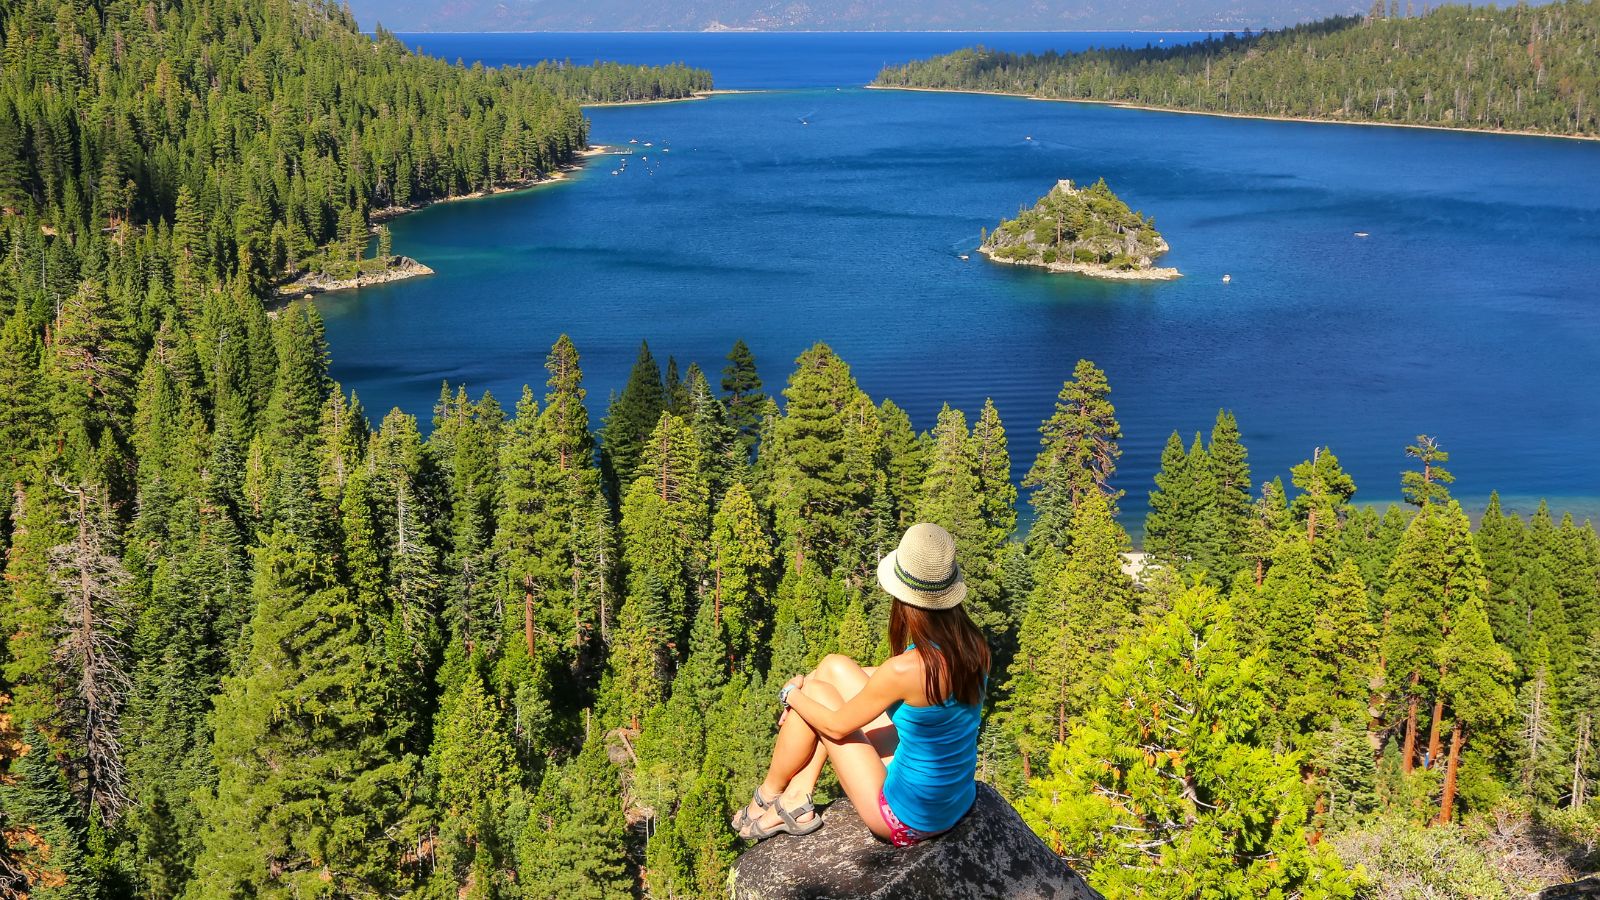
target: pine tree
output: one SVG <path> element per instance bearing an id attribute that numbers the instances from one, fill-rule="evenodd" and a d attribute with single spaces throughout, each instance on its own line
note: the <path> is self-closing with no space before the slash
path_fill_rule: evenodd
<path id="1" fill-rule="evenodd" d="M 1242 442 L 1237 422 L 1232 411 L 1219 410 L 1207 450 L 1213 478 L 1220 551 L 1218 577 L 1229 577 L 1242 566 L 1249 539 L 1251 511 L 1251 476 L 1247 451 Z"/>
<path id="2" fill-rule="evenodd" d="M 1576 655 L 1575 675 L 1568 690 L 1568 708 L 1574 711 L 1572 730 L 1574 737 L 1571 756 L 1569 806 L 1574 809 L 1582 809 L 1592 795 L 1591 785 L 1600 769 L 1597 760 L 1596 746 L 1600 744 L 1600 716 L 1596 712 L 1600 707 L 1600 629 L 1595 629 Z"/>
<path id="3" fill-rule="evenodd" d="M 1121 429 L 1109 400 L 1110 388 L 1104 373 L 1088 360 L 1078 360 L 1072 379 L 1065 382 L 1058 396 L 1054 414 L 1041 425 L 1041 450 L 1022 484 L 1035 489 L 1030 499 L 1035 511 L 1035 521 L 1028 535 L 1031 547 L 1044 543 L 1062 550 L 1071 543 L 1070 526 L 1074 512 L 1088 493 L 1097 492 L 1105 496 L 1115 514 L 1115 505 L 1122 493 L 1109 487 L 1120 452 Z"/>
<path id="4" fill-rule="evenodd" d="M 1212 896 L 1234 898 L 1294 895 L 1309 898 L 1351 897 L 1355 893 L 1341 865 L 1327 846 L 1312 847 L 1306 840 L 1307 808 L 1294 755 L 1277 755 L 1262 744 L 1259 729 L 1264 708 L 1256 659 L 1240 656 L 1231 628 L 1231 611 L 1211 589 L 1188 588 L 1175 599 L 1173 610 L 1119 649 L 1081 728 L 1052 754 L 1049 774 L 1036 783 L 1024 807 L 1025 819 L 1109 900 L 1142 897 Z"/>
<path id="5" fill-rule="evenodd" d="M 1442 467 L 1449 459 L 1449 453 L 1442 449 L 1435 438 L 1424 435 L 1417 435 L 1416 444 L 1407 446 L 1405 450 L 1407 456 L 1414 458 L 1422 465 L 1422 471 L 1407 471 L 1402 473 L 1402 494 L 1408 503 L 1420 507 L 1436 502 L 1443 503 L 1449 500 L 1448 485 L 1454 482 L 1454 475 Z"/>
<path id="6" fill-rule="evenodd" d="M 50 575 L 63 615 L 54 654 L 68 688 L 58 703 L 65 730 L 78 761 L 83 807 L 94 809 L 108 821 L 115 821 L 128 802 L 121 719 L 130 686 L 123 651 L 123 634 L 129 623 L 124 592 L 129 576 L 118 556 L 116 525 L 102 488 L 88 484 L 62 486 L 67 495 L 72 538 L 50 550 Z"/>
<path id="7" fill-rule="evenodd" d="M 1305 524 L 1307 541 L 1315 542 L 1320 534 L 1337 531 L 1341 524 L 1341 517 L 1356 489 L 1354 482 L 1343 470 L 1330 448 L 1317 448 L 1311 459 L 1296 465 L 1291 469 L 1292 483 L 1303 492 L 1294 499 L 1292 509 Z"/>
<path id="8" fill-rule="evenodd" d="M 367 677 L 366 630 L 346 588 L 337 584 L 324 558 L 280 525 L 267 539 L 257 558 L 251 647 L 238 673 L 225 682 L 214 713 L 216 787 L 202 802 L 204 825 L 191 895 L 201 898 L 236 896 L 241 892 L 386 892 L 403 886 L 404 826 L 414 774 L 410 761 L 393 756 L 388 746 L 386 724 Z"/>
<path id="9" fill-rule="evenodd" d="M 625 825 L 621 801 L 622 789 L 617 771 L 608 761 L 600 739 L 595 736 L 585 743 L 582 751 L 566 765 L 547 769 L 519 844 L 519 875 L 525 897 L 534 900 L 621 900 L 633 896 L 628 864 L 623 848 Z"/>
<path id="10" fill-rule="evenodd" d="M 1346 560 L 1342 567 L 1326 583 L 1306 647 L 1312 662 L 1308 669 L 1306 683 L 1310 689 L 1300 700 L 1297 718 L 1303 723 L 1302 728 L 1324 731 L 1340 721 L 1353 730 L 1366 721 L 1371 691 L 1378 664 L 1379 634 L 1371 618 L 1369 595 L 1354 561 Z"/>
<path id="11" fill-rule="evenodd" d="M 1163 453 L 1161 469 L 1155 477 L 1157 489 L 1150 494 L 1150 514 L 1146 520 L 1146 549 L 1155 563 L 1187 573 L 1205 573 L 1213 580 L 1219 580 L 1225 565 L 1222 558 L 1222 535 L 1216 496 L 1216 479 L 1208 456 L 1197 433 L 1191 448 L 1186 451 L 1178 435 L 1173 432 Z"/>
<path id="12" fill-rule="evenodd" d="M 288 452 L 289 447 L 301 448 L 318 430 L 323 405 L 332 385 L 328 375 L 329 356 L 322 321 L 312 304 L 301 301 L 290 305 L 276 317 L 273 328 L 277 353 L 276 378 L 266 410 L 263 424 L 268 447 L 275 457 Z"/>
<path id="13" fill-rule="evenodd" d="M 1108 500 L 1097 491 L 1085 494 L 1072 523 L 1074 540 L 1058 573 L 1035 588 L 1019 633 L 1020 645 L 1002 707 L 1011 734 L 1023 756 L 1024 766 L 1030 774 L 1035 761 L 1042 762 L 1051 745 L 1066 740 L 1070 725 L 1089 707 L 1112 652 L 1132 618 L 1132 584 L 1120 569 L 1128 541 L 1125 533 L 1112 517 Z"/>
<path id="14" fill-rule="evenodd" d="M 10 825 L 24 824 L 27 830 L 7 831 L 6 844 L 26 881 L 17 886 L 17 894 L 49 900 L 92 900 L 96 896 L 92 879 L 88 877 L 85 829 L 79 807 L 68 788 L 67 778 L 40 732 L 29 725 L 21 735 L 25 750 L 11 765 L 12 779 L 0 785 L 0 821 L 11 819 Z"/>
<path id="15" fill-rule="evenodd" d="M 1563 725 L 1566 719 L 1557 687 L 1551 673 L 1547 640 L 1540 639 L 1535 645 L 1524 667 L 1526 678 L 1518 692 L 1517 711 L 1519 726 L 1515 751 L 1516 779 L 1525 797 L 1553 807 L 1567 786 Z"/>
<path id="16" fill-rule="evenodd" d="M 441 672 L 444 688 L 427 764 L 437 782 L 437 801 L 445 842 L 442 866 L 463 875 L 484 845 L 493 843 L 492 836 L 483 832 L 484 823 L 497 821 L 505 811 L 517 774 L 514 752 L 504 730 L 504 721 L 494 697 L 487 692 L 477 656 L 466 657 L 455 646 Z M 506 860 L 494 860 L 504 867 Z"/>
<path id="17" fill-rule="evenodd" d="M 721 373 L 721 386 L 728 422 L 737 432 L 737 439 L 747 461 L 754 453 L 758 442 L 762 411 L 768 399 L 763 391 L 753 354 L 742 339 L 736 341 L 727 358 L 727 364 Z"/>
<path id="18" fill-rule="evenodd" d="M 1382 645 L 1387 680 L 1394 695 L 1403 700 L 1406 714 L 1401 763 L 1407 773 L 1415 763 L 1420 726 L 1417 720 L 1420 705 L 1426 698 L 1435 697 L 1433 722 L 1429 730 L 1428 767 L 1439 762 L 1444 701 L 1439 682 L 1441 675 L 1438 655 L 1443 649 L 1450 616 L 1471 596 L 1481 600 L 1486 588 L 1482 562 L 1473 544 L 1466 515 L 1453 502 L 1447 506 L 1430 505 L 1419 511 L 1406 531 L 1389 572 L 1389 586 L 1383 598 L 1385 624 Z"/>
<path id="19" fill-rule="evenodd" d="M 731 662 L 748 666 L 760 642 L 762 626 L 769 618 L 767 575 L 773 559 L 772 549 L 753 498 L 743 484 L 735 483 L 723 498 L 714 518 L 710 540 L 710 565 L 712 581 L 711 607 L 729 633 Z"/>
<path id="20" fill-rule="evenodd" d="M 945 405 L 939 414 L 933 434 L 933 449 L 916 514 L 917 520 L 937 524 L 949 531 L 956 541 L 957 553 L 968 587 L 968 608 L 980 628 L 991 628 L 1000 622 L 998 586 L 994 570 L 995 564 L 976 465 L 976 452 L 963 414 Z"/>
<path id="21" fill-rule="evenodd" d="M 48 416 L 40 373 L 41 341 L 27 317 L 25 304 L 17 303 L 0 333 L 0 476 L 6 484 L 13 484 L 25 460 L 38 448 Z M 0 513 L 9 512 L 10 496 L 0 498 Z"/>
<path id="22" fill-rule="evenodd" d="M 686 384 L 688 399 L 683 415 L 690 424 L 698 444 L 712 502 L 719 501 L 732 482 L 745 475 L 749 457 L 747 450 L 739 444 L 737 430 L 729 423 L 727 411 L 721 401 L 716 398 L 704 376 L 697 366 L 692 366 Z"/>
<path id="23" fill-rule="evenodd" d="M 1324 773 L 1319 782 L 1323 792 L 1324 810 L 1321 822 L 1334 829 L 1345 829 L 1358 825 L 1380 805 L 1376 789 L 1376 768 L 1369 735 L 1364 728 L 1348 726 L 1342 719 L 1335 719 L 1326 736 L 1318 766 Z"/>
<path id="24" fill-rule="evenodd" d="M 1149 509 L 1144 522 L 1145 535 L 1144 549 L 1153 559 L 1173 563 L 1180 559 L 1178 528 L 1182 498 L 1178 491 L 1178 480 L 1187 460 L 1185 447 L 1177 431 L 1173 431 L 1164 446 L 1155 480 L 1156 487 L 1149 495 Z"/>
<path id="25" fill-rule="evenodd" d="M 1244 553 L 1254 584 L 1259 587 L 1263 584 L 1272 554 L 1292 521 L 1281 478 L 1263 484 L 1261 496 L 1253 504 L 1246 534 Z"/>
<path id="26" fill-rule="evenodd" d="M 1449 632 L 1440 651 L 1440 696 L 1453 718 L 1440 810 L 1438 821 L 1445 824 L 1452 820 L 1463 748 L 1469 736 L 1491 735 L 1511 717 L 1514 711 L 1514 698 L 1508 686 L 1515 667 L 1508 654 L 1494 641 L 1479 592 L 1463 592 L 1450 617 Z"/>
<path id="27" fill-rule="evenodd" d="M 1011 461 L 1005 429 L 992 399 L 987 399 L 972 432 L 978 488 L 983 504 L 983 519 L 989 530 L 987 542 L 991 548 L 997 549 L 1010 539 L 1017 520 L 1015 505 L 1017 491 L 1011 477 Z"/>
<path id="28" fill-rule="evenodd" d="M 1281 746 L 1290 746 L 1297 736 L 1313 732 L 1304 720 L 1316 713 L 1317 694 L 1323 686 L 1315 682 L 1312 673 L 1320 662 L 1316 654 L 1307 652 L 1315 631 L 1317 611 L 1323 599 L 1325 579 L 1310 546 L 1300 535 L 1289 535 L 1280 540 L 1272 555 L 1265 579 L 1241 613 L 1251 621 L 1237 629 L 1252 639 L 1247 648 L 1259 655 L 1265 679 L 1262 693 L 1268 705 L 1262 733 Z"/>
<path id="29" fill-rule="evenodd" d="M 846 556 L 846 548 L 854 542 L 854 518 L 862 509 L 870 509 L 870 485 L 855 477 L 863 459 L 852 455 L 850 410 L 862 396 L 846 364 L 826 346 L 819 343 L 803 353 L 796 361 L 796 369 L 783 392 L 788 404 L 784 415 L 777 423 L 769 452 L 775 457 L 771 480 L 778 531 L 798 570 L 814 559 L 827 572 Z"/>
<path id="30" fill-rule="evenodd" d="M 924 435 L 919 437 L 905 411 L 886 398 L 879 407 L 879 418 L 883 441 L 883 467 L 887 477 L 886 486 L 894 517 L 894 527 L 901 532 L 915 522 L 915 515 L 927 469 L 931 441 Z M 991 494 L 985 494 L 986 499 L 992 502 Z"/>
<path id="31" fill-rule="evenodd" d="M 623 391 L 613 399 L 600 435 L 602 468 L 609 485 L 625 487 L 633 481 L 635 468 L 641 448 L 667 408 L 668 400 L 662 380 L 662 374 L 646 342 L 642 342 L 637 358 Z"/>

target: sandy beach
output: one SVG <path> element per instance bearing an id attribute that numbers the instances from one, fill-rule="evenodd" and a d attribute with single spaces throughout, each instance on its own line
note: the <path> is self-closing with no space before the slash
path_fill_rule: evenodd
<path id="1" fill-rule="evenodd" d="M 766 91 L 756 90 L 714 89 L 709 91 L 697 92 L 687 97 L 646 100 L 588 103 L 582 104 L 583 108 L 620 107 L 680 103 L 708 99 L 714 96 L 734 94 L 761 93 Z"/>

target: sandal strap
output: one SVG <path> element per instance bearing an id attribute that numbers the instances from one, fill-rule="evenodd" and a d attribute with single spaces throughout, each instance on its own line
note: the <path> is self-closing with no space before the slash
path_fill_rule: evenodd
<path id="1" fill-rule="evenodd" d="M 776 811 L 781 820 L 793 828 L 799 828 L 807 826 L 812 823 L 801 823 L 797 821 L 799 816 L 809 812 L 815 813 L 815 808 L 811 799 L 811 795 L 807 795 L 806 800 L 800 805 L 791 809 L 787 809 L 780 805 L 777 807 Z"/>
<path id="2" fill-rule="evenodd" d="M 781 795 L 776 795 L 769 799 L 763 799 L 760 792 L 760 785 L 758 784 L 753 791 L 752 797 L 752 801 L 755 806 L 760 809 L 766 809 L 778 801 Z"/>

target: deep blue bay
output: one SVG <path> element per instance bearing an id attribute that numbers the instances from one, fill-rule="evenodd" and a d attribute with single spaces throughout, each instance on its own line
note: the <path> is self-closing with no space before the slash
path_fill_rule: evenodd
<path id="1" fill-rule="evenodd" d="M 443 380 L 514 403 L 523 382 L 543 383 L 542 357 L 560 332 L 571 333 L 583 356 L 594 420 L 624 381 L 642 337 L 658 355 L 716 370 L 736 337 L 752 345 L 770 390 L 780 388 L 797 353 L 820 339 L 840 352 L 873 398 L 891 397 L 927 428 L 944 401 L 973 413 L 992 396 L 1006 422 L 1019 473 L 1037 448 L 1036 428 L 1079 356 L 1106 369 L 1126 436 L 1120 478 L 1130 513 L 1140 511 L 1167 434 L 1208 429 L 1219 406 L 1236 410 L 1259 482 L 1330 444 L 1370 502 L 1397 498 L 1404 446 L 1420 433 L 1435 434 L 1452 453 L 1458 496 L 1478 503 L 1493 488 L 1523 507 L 1539 495 L 1583 515 L 1600 510 L 1600 475 L 1590 462 L 1600 422 L 1600 143 L 1434 131 L 1230 119 L 996 97 L 861 90 L 879 65 L 977 43 L 1013 49 L 1071 49 L 1115 35 L 544 35 L 406 35 L 433 55 L 499 64 L 558 58 L 686 63 L 711 67 L 721 88 L 776 89 L 683 103 L 591 109 L 593 142 L 635 149 L 622 175 L 615 157 L 598 158 L 571 180 L 524 192 L 438 206 L 392 221 L 395 249 L 432 265 L 438 275 L 323 298 L 335 375 L 376 416 L 395 405 L 426 421 Z M 984 227 L 1032 202 L 1060 178 L 1099 179 L 1155 219 L 1174 249 L 1162 262 L 1186 273 L 1177 283 L 1110 283 L 964 260 Z"/>

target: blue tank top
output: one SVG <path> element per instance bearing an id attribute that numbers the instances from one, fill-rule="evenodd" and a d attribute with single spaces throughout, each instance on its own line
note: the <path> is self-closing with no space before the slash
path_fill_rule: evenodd
<path id="1" fill-rule="evenodd" d="M 937 706 L 915 706 L 898 701 L 887 710 L 898 734 L 898 747 L 887 768 L 883 791 L 884 799 L 899 820 L 910 828 L 927 834 L 952 828 L 970 808 L 974 800 L 979 728 L 983 704 L 964 705 L 951 698 Z"/>

